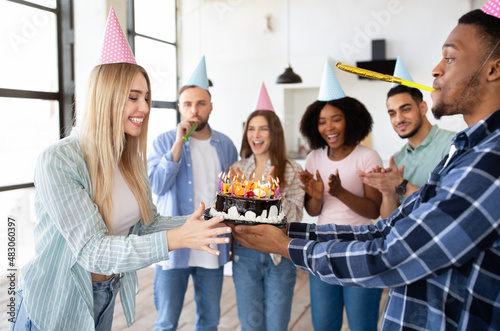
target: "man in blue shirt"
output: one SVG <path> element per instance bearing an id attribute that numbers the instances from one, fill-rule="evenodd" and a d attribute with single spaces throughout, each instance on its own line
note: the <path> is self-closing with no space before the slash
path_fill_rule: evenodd
<path id="1" fill-rule="evenodd" d="M 294 223 L 289 225 L 286 236 L 282 230 L 268 225 L 235 227 L 235 238 L 244 245 L 263 252 L 277 253 L 290 258 L 299 268 L 309 271 L 328 283 L 355 286 L 391 288 L 381 330 L 500 330 L 500 163 L 500 21 L 498 17 L 477 10 L 464 15 L 446 40 L 442 48 L 443 58 L 433 71 L 435 89 L 432 93 L 434 104 L 432 111 L 435 117 L 462 114 L 468 127 L 453 138 L 449 156 L 438 164 L 423 187 L 408 197 L 391 216 L 372 225 L 356 227 Z"/>
<path id="2" fill-rule="evenodd" d="M 158 136 L 153 143 L 152 150 L 148 158 L 148 171 L 153 193 L 157 195 L 157 206 L 159 214 L 173 216 L 191 214 L 203 201 L 207 207 L 213 202 L 217 188 L 217 176 L 222 172 L 228 172 L 230 165 L 237 161 L 237 151 L 231 140 L 225 135 L 210 128 L 208 120 L 212 110 L 211 96 L 209 92 L 204 58 L 203 57 L 191 78 L 179 92 L 179 110 L 182 120 L 175 129 Z M 193 277 L 197 316 L 196 323 L 196 330 L 217 330 L 220 314 L 220 301 L 223 278 L 223 265 L 229 261 L 229 245 L 219 245 L 220 256 L 210 256 L 204 252 L 187 249 L 181 249 L 170 253 L 169 260 L 156 265 L 154 285 L 154 298 L 158 315 L 154 330 L 176 330 L 187 287 L 189 276 Z M 189 139 L 182 139 L 196 122 L 197 127 Z"/>

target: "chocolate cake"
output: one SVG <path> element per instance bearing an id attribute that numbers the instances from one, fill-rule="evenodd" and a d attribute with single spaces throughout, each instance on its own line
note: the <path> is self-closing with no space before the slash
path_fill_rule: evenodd
<path id="1" fill-rule="evenodd" d="M 249 225 L 264 224 L 271 224 L 279 226 L 284 226 L 286 223 L 286 217 L 283 212 L 280 198 L 262 199 L 258 199 L 254 197 L 246 198 L 235 196 L 230 196 L 219 193 L 217 193 L 215 200 L 211 208 L 206 210 L 206 218 L 222 215 L 225 217 L 225 222 L 237 224 L 245 224 Z"/>

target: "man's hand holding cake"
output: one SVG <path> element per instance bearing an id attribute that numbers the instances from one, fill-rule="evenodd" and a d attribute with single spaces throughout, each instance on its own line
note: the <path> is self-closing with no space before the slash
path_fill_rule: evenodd
<path id="1" fill-rule="evenodd" d="M 286 258 L 290 259 L 288 251 L 288 244 L 293 239 L 287 236 L 288 228 L 288 223 L 282 229 L 272 226 L 264 224 L 253 226 L 230 225 L 230 226 L 233 230 L 232 232 L 235 240 L 239 241 L 244 247 L 250 247 L 255 250 L 264 253 L 271 253 L 278 254 Z"/>

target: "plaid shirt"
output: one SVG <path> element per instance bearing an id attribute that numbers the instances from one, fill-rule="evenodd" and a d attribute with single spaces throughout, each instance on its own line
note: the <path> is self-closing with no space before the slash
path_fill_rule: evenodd
<path id="1" fill-rule="evenodd" d="M 345 226 L 305 224 L 290 224 L 289 235 L 293 238 L 288 247 L 292 261 L 300 268 L 312 273 L 328 283 L 355 286 L 391 288 L 381 329 L 386 330 L 500 330 L 500 110 L 458 134 L 451 140 L 457 151 L 438 164 L 423 187 L 409 197 L 388 219 L 384 219 L 373 225 L 355 227 Z"/>

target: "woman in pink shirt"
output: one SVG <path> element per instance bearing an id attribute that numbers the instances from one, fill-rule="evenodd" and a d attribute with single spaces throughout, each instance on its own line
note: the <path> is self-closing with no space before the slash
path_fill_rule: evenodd
<path id="1" fill-rule="evenodd" d="M 300 173 L 299 177 L 306 193 L 304 206 L 311 216 L 318 216 L 318 224 L 332 223 L 346 225 L 356 225 L 371 224 L 372 220 L 378 218 L 382 195 L 375 189 L 363 183 L 356 173 L 360 170 L 366 172 L 376 166 L 382 166 L 382 161 L 377 152 L 359 144 L 371 131 L 373 121 L 366 107 L 356 99 L 348 97 L 328 101 L 316 101 L 308 107 L 301 120 L 300 131 L 307 140 L 312 151 L 306 159 L 306 170 Z M 310 278 L 311 311 L 314 330 L 340 330 L 342 325 L 343 306 L 345 306 L 350 330 L 377 330 L 379 304 L 382 290 L 361 288 L 327 284 L 311 273 Z"/>

